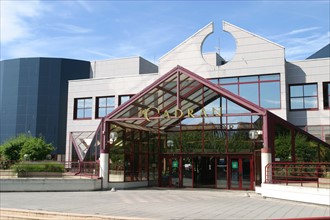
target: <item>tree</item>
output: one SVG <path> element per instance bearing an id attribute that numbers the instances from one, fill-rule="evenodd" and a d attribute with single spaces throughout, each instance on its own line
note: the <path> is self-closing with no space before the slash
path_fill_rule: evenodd
<path id="1" fill-rule="evenodd" d="M 16 161 L 27 159 L 26 157 L 27 157 L 32 160 L 42 160 L 46 159 L 46 156 L 51 153 L 54 149 L 54 148 L 51 144 L 47 144 L 43 138 L 41 137 L 33 137 L 29 135 L 21 134 L 14 138 L 10 139 L 0 146 L 0 157 L 4 160 L 15 162 Z"/>

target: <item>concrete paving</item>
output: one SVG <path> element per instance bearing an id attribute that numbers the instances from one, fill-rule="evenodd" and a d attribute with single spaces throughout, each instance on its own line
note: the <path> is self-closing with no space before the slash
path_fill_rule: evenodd
<path id="1" fill-rule="evenodd" d="M 0 193 L 0 206 L 3 210 L 7 208 L 43 211 L 92 215 L 109 216 L 122 219 L 128 218 L 163 219 L 277 219 L 300 218 L 323 217 L 322 219 L 327 219 L 324 217 L 330 217 L 330 207 L 326 206 L 281 200 L 268 198 L 264 198 L 254 192 L 248 191 L 235 191 L 204 189 L 174 189 L 152 188 L 143 189 L 108 191 L 76 192 L 24 192 Z"/>

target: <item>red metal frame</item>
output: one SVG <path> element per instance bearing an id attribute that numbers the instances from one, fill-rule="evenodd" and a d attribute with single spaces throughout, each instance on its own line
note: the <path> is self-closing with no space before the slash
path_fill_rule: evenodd
<path id="1" fill-rule="evenodd" d="M 173 159 L 178 160 L 179 164 L 179 168 L 178 172 L 179 176 L 179 183 L 178 187 L 183 187 L 183 167 L 182 163 L 183 157 L 187 157 L 191 158 L 192 166 L 192 180 L 191 187 L 195 189 L 195 174 L 194 169 L 195 171 L 196 166 L 194 158 L 201 157 L 205 157 L 214 158 L 214 176 L 215 180 L 214 184 L 214 188 L 218 188 L 217 183 L 217 174 L 218 170 L 217 163 L 217 159 L 222 158 L 227 158 L 226 162 L 227 168 L 227 175 L 226 179 L 227 181 L 227 185 L 226 189 L 241 190 L 254 190 L 254 174 L 255 176 L 254 169 L 254 159 L 252 154 L 212 154 L 198 154 L 194 153 L 190 154 L 185 153 L 179 154 L 181 153 L 175 154 L 170 153 L 168 154 L 164 154 L 160 155 L 160 158 L 163 162 L 164 158 L 169 164 L 165 166 L 169 166 L 169 173 L 171 173 L 173 168 L 172 167 L 172 163 Z M 239 182 L 239 187 L 231 187 L 231 160 L 235 159 L 239 160 L 239 173 L 243 173 L 242 160 L 248 157 L 250 166 L 250 184 L 248 188 L 242 186 L 243 177 L 240 177 Z M 159 171 L 158 169 L 159 177 L 159 186 L 165 186 L 161 184 L 163 167 L 159 165 Z M 171 177 L 169 177 L 168 182 L 169 187 L 174 187 L 171 183 Z M 162 161 L 161 164 L 164 165 Z"/>
<path id="2" fill-rule="evenodd" d="M 265 178 L 265 183 L 278 184 L 287 184 L 285 185 L 293 184 L 297 184 L 297 182 L 301 186 L 305 185 L 309 183 L 316 183 L 316 187 L 325 187 L 330 188 L 330 183 L 320 183 L 319 178 L 326 174 L 330 173 L 330 162 L 322 162 L 318 163 L 312 162 L 291 163 L 287 162 L 279 163 L 281 162 L 274 162 L 266 165 L 265 174 L 266 180 Z"/>
<path id="3" fill-rule="evenodd" d="M 101 148 L 104 149 L 107 147 L 107 142 L 109 134 L 110 123 L 117 124 L 125 128 L 125 123 L 126 123 L 129 128 L 139 130 L 146 130 L 151 129 L 158 134 L 158 150 L 159 162 L 164 155 L 160 155 L 161 141 L 161 137 L 164 132 L 161 130 L 161 126 L 168 127 L 174 124 L 180 124 L 180 139 L 182 130 L 181 121 L 183 119 L 171 119 L 162 124 L 161 120 L 167 120 L 155 114 L 156 117 L 151 117 L 149 118 L 155 120 L 155 124 L 152 124 L 152 128 L 144 127 L 150 125 L 147 119 L 143 117 L 139 118 L 133 118 L 129 116 L 125 118 L 117 118 L 130 110 L 134 107 L 143 107 L 143 103 L 139 106 L 135 105 L 136 102 L 141 99 L 145 100 L 148 93 L 150 93 L 156 89 L 160 90 L 160 86 L 167 80 L 176 81 L 176 85 L 171 88 L 177 90 L 176 98 L 173 102 L 166 106 L 162 106 L 158 103 L 159 106 L 153 106 L 161 108 L 161 111 L 169 109 L 176 105 L 181 108 L 181 102 L 189 97 L 189 95 L 193 94 L 202 89 L 200 103 L 204 107 L 206 96 L 204 88 L 215 93 L 225 98 L 247 110 L 251 113 L 235 114 L 225 114 L 222 116 L 226 117 L 226 123 L 228 126 L 228 116 L 239 115 L 249 115 L 247 116 L 257 115 L 263 118 L 263 136 L 264 146 L 263 150 L 267 151 L 267 152 L 271 150 L 274 156 L 274 145 L 275 135 L 274 124 L 282 124 L 292 130 L 297 130 L 301 132 L 316 141 L 330 148 L 330 145 L 323 142 L 306 132 L 296 127 L 265 109 L 219 86 L 180 66 L 177 66 L 166 74 L 162 76 L 153 83 L 134 96 L 122 105 L 117 108 L 107 116 L 103 118 L 100 124 L 102 131 Z M 182 83 L 180 79 L 183 75 L 197 82 L 197 85 L 193 87 L 184 94 L 181 94 L 183 88 L 180 88 Z M 138 120 L 142 123 L 134 124 L 130 127 L 128 125 L 132 122 L 126 122 L 127 121 Z M 217 153 L 203 153 L 204 156 L 208 155 L 217 156 Z M 190 155 L 186 153 L 176 155 L 180 158 L 184 155 Z M 200 105 L 192 105 L 197 111 Z M 202 129 L 202 135 L 204 132 L 205 128 L 203 122 Z M 195 83 L 191 83 L 183 87 L 186 88 Z M 232 156 L 227 155 L 227 163 Z M 204 149 L 204 134 L 202 140 Z M 228 143 L 225 147 L 228 153 Z M 165 101 L 161 99 L 160 103 L 165 103 Z M 251 183 L 254 177 L 252 174 L 251 179 Z M 213 98 L 206 100 L 208 102 Z M 182 180 L 182 171 L 180 177 Z M 251 171 L 253 174 L 253 167 Z M 161 180 L 159 177 L 159 184 Z M 226 131 L 229 132 L 227 127 Z M 162 91 L 166 92 L 166 89 Z"/>
<path id="4" fill-rule="evenodd" d="M 321 129 L 321 138 L 323 141 L 327 141 L 325 140 L 326 136 L 325 129 L 326 127 L 330 127 L 330 125 L 308 125 L 304 127 L 304 131 L 309 132 L 309 128 L 317 127 Z M 329 134 L 330 136 L 330 133 Z"/>
<path id="5" fill-rule="evenodd" d="M 132 104 L 140 98 L 149 91 L 156 87 L 167 79 L 178 73 L 184 74 L 204 85 L 208 87 L 214 91 L 220 94 L 224 97 L 227 98 L 237 104 L 253 112 L 261 113 L 259 114 L 265 113 L 266 110 L 251 102 L 242 98 L 239 96 L 225 89 L 219 87 L 208 80 L 203 78 L 192 72 L 180 66 L 177 66 L 170 71 L 166 74 L 162 76 L 153 83 L 134 96 L 128 101 L 124 104 L 115 109 L 115 110 L 105 117 L 105 120 L 111 120 L 115 115 L 123 110 L 127 107 Z"/>
<path id="6" fill-rule="evenodd" d="M 241 190 L 245 189 L 249 190 L 253 190 L 254 188 L 253 181 L 254 183 L 254 159 L 253 155 L 228 155 L 227 166 L 228 171 L 227 173 L 228 177 L 227 175 L 228 188 L 231 189 Z M 243 179 L 242 175 L 243 171 L 243 160 L 241 159 L 249 159 L 250 173 L 250 184 L 249 188 L 244 188 L 243 185 Z M 238 161 L 238 166 L 239 164 L 238 170 L 239 178 L 238 187 L 232 187 L 231 183 L 232 169 L 231 164 L 232 166 L 232 161 L 233 159 L 237 159 Z"/>

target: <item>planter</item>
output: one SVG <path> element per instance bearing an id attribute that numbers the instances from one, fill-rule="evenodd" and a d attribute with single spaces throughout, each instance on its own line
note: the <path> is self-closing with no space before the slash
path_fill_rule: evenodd
<path id="1" fill-rule="evenodd" d="M 63 175 L 63 173 L 59 172 L 19 172 L 17 175 L 17 177 L 41 177 L 45 178 L 50 177 L 62 177 Z"/>

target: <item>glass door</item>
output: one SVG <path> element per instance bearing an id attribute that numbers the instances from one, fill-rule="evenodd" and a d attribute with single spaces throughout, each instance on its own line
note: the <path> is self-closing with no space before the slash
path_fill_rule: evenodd
<path id="1" fill-rule="evenodd" d="M 229 164 L 228 165 L 230 169 L 229 176 L 229 188 L 231 189 L 235 189 L 244 190 L 253 189 L 253 163 L 252 156 L 231 156 L 229 160 Z"/>
<path id="2" fill-rule="evenodd" d="M 161 177 L 160 186 L 165 187 L 178 187 L 181 185 L 180 182 L 180 170 L 179 168 L 181 163 L 180 161 L 180 157 L 163 157 L 161 160 Z"/>
<path id="3" fill-rule="evenodd" d="M 221 158 L 216 158 L 216 180 L 217 188 L 226 189 L 228 188 L 227 179 L 227 158 L 225 157 L 219 157 Z"/>
<path id="4" fill-rule="evenodd" d="M 193 172 L 192 157 L 183 157 L 182 162 L 182 186 L 185 187 L 192 187 L 193 185 Z"/>
<path id="5" fill-rule="evenodd" d="M 193 164 L 193 170 L 194 168 L 193 177 L 193 183 L 194 183 L 193 187 L 196 188 L 214 188 L 216 187 L 215 178 L 215 158 L 213 157 L 207 156 L 196 156 L 198 157 L 194 157 Z"/>
<path id="6" fill-rule="evenodd" d="M 169 163 L 170 161 L 169 165 L 171 166 L 170 169 L 170 186 L 173 187 L 180 187 L 180 169 L 179 169 L 181 162 L 180 164 L 180 159 L 177 157 L 171 157 Z"/>

